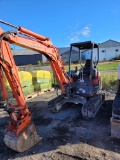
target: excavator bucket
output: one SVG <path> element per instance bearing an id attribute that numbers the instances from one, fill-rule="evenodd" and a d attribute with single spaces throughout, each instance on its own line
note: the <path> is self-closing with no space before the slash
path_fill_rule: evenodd
<path id="1" fill-rule="evenodd" d="M 17 151 L 18 152 L 23 152 L 27 150 L 33 146 L 41 140 L 41 136 L 40 138 L 38 134 L 37 136 L 37 133 L 36 128 L 33 122 L 31 122 L 31 123 L 18 137 L 12 134 L 13 133 L 8 133 L 8 132 L 5 134 L 4 141 L 7 146 L 8 147 L 13 150 Z"/>

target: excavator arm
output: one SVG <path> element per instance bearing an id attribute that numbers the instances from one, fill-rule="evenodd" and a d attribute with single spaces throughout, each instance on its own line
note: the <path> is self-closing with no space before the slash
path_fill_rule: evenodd
<path id="1" fill-rule="evenodd" d="M 16 27 L 17 29 L 17 31 L 10 32 L 6 32 L 1 35 L 3 39 L 11 44 L 14 44 L 22 47 L 27 48 L 31 50 L 33 50 L 42 54 L 46 56 L 49 61 L 52 68 L 53 72 L 55 75 L 58 81 L 61 88 L 63 94 L 65 93 L 65 89 L 64 85 L 67 84 L 69 84 L 69 79 L 65 71 L 64 65 L 59 53 L 56 47 L 54 46 L 53 45 L 50 39 L 46 37 L 40 35 L 26 29 L 22 27 Z"/>
<path id="2" fill-rule="evenodd" d="M 56 77 L 58 81 L 62 91 L 62 94 L 66 94 L 66 90 L 65 89 L 66 85 L 69 85 L 69 78 L 66 73 L 65 70 L 63 62 L 57 49 L 52 43 L 50 39 L 35 33 L 24 28 L 20 27 L 12 26 L 18 30 L 10 32 L 4 32 L 1 28 L 0 31 L 0 86 L 3 93 L 3 95 L 7 102 L 8 97 L 6 89 L 3 78 L 3 74 L 5 73 L 11 87 L 14 96 L 16 100 L 17 104 L 11 106 L 7 103 L 7 107 L 6 109 L 10 117 L 10 121 L 8 129 L 5 135 L 4 140 L 5 144 L 10 148 L 19 152 L 22 152 L 28 149 L 34 145 L 38 142 L 39 142 L 40 138 L 37 134 L 36 129 L 33 122 L 32 123 L 31 114 L 26 103 L 25 99 L 20 82 L 18 74 L 18 69 L 16 65 L 15 64 L 13 56 L 10 48 L 10 44 L 14 44 L 38 52 L 46 56 L 49 61 L 54 74 Z M 0 21 L 0 22 L 9 25 L 11 25 L 1 20 Z"/>

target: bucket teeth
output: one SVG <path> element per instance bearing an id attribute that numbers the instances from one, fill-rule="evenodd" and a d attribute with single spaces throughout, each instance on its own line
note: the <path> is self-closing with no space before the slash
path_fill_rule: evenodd
<path id="1" fill-rule="evenodd" d="M 41 139 L 37 133 L 36 128 L 33 122 L 31 122 L 29 126 L 18 136 L 15 136 L 12 132 L 8 132 L 5 134 L 4 141 L 7 146 L 8 147 L 13 150 L 17 151 L 18 152 L 23 152 L 27 150 L 39 142 Z"/>

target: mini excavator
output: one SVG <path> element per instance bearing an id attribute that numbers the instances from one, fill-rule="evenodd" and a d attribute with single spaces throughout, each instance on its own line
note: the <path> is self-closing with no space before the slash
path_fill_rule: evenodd
<path id="1" fill-rule="evenodd" d="M 93 49 L 97 47 L 98 53 L 98 60 L 99 58 L 99 52 L 98 45 L 90 41 L 88 42 L 77 43 L 71 44 L 69 59 L 69 72 L 67 73 L 64 66 L 63 62 L 57 49 L 52 43 L 50 39 L 33 32 L 22 27 L 18 27 L 8 23 L 0 20 L 0 22 L 16 29 L 13 31 L 9 31 L 5 32 L 0 28 L 0 87 L 2 91 L 4 99 L 5 99 L 7 104 L 6 107 L 6 111 L 8 112 L 10 119 L 9 125 L 4 137 L 4 141 L 7 146 L 13 150 L 18 152 L 22 152 L 30 148 L 40 141 L 40 137 L 37 133 L 36 128 L 33 121 L 32 122 L 31 114 L 27 105 L 25 99 L 20 82 L 18 74 L 18 69 L 16 65 L 10 48 L 10 44 L 14 44 L 28 49 L 33 50 L 44 55 L 48 60 L 51 66 L 53 72 L 58 82 L 61 89 L 61 93 L 62 97 L 61 100 L 56 103 L 55 110 L 59 111 L 61 108 L 66 102 L 78 104 L 82 104 L 82 113 L 83 117 L 92 118 L 94 117 L 101 105 L 104 99 L 104 94 L 99 93 L 101 84 L 101 77 L 99 72 L 96 67 L 99 61 L 93 63 Z M 78 70 L 76 67 L 75 71 L 71 71 L 70 67 L 72 50 L 73 47 L 77 47 L 79 51 L 79 58 L 81 54 L 81 50 L 87 49 L 91 49 L 91 58 L 86 60 L 85 66 L 84 67 L 80 61 L 81 68 Z M 8 81 L 17 104 L 15 105 L 10 105 L 8 102 L 8 94 L 4 82 L 3 75 L 5 74 Z"/>
<path id="2" fill-rule="evenodd" d="M 102 82 L 101 78 L 100 73 L 97 68 L 97 66 L 99 59 L 99 49 L 98 44 L 90 41 L 86 41 L 88 42 L 73 43 L 71 44 L 69 58 L 69 68 L 68 75 L 70 79 L 69 85 L 66 86 L 66 92 L 65 96 L 61 96 L 61 99 L 59 96 L 58 100 L 56 99 L 55 103 L 55 107 L 53 111 L 57 112 L 63 107 L 65 103 L 69 103 L 68 107 L 70 104 L 71 103 L 81 105 L 82 103 L 82 110 L 81 108 L 82 116 L 85 118 L 94 118 L 94 117 L 102 104 L 105 98 L 105 94 L 102 92 L 99 91 L 102 89 Z M 71 61 L 72 53 L 74 57 L 74 51 L 77 50 L 79 55 L 78 57 L 79 57 L 80 68 L 79 70 L 77 66 L 75 69 L 76 70 L 71 70 Z M 86 61 L 84 65 L 82 64 L 81 55 L 82 54 L 87 51 L 88 53 L 89 51 L 89 59 L 86 59 Z M 95 47 L 97 51 L 97 58 L 95 62 L 93 59 L 93 51 Z"/>

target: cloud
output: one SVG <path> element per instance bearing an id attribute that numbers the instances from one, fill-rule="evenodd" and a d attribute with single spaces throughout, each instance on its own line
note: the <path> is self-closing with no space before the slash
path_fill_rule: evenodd
<path id="1" fill-rule="evenodd" d="M 90 27 L 86 25 L 86 26 L 81 29 L 80 28 L 76 28 L 74 31 L 74 29 L 70 31 L 68 38 L 72 44 L 73 41 L 74 42 L 80 41 L 81 36 L 84 37 L 88 37 L 91 31 Z"/>
<path id="2" fill-rule="evenodd" d="M 79 41 L 79 36 L 77 34 L 76 36 L 72 36 L 70 39 L 71 42 L 74 42 Z"/>
<path id="3" fill-rule="evenodd" d="M 90 29 L 87 25 L 86 28 L 85 26 L 81 32 L 82 35 L 86 37 L 87 36 L 88 36 L 91 30 Z"/>

